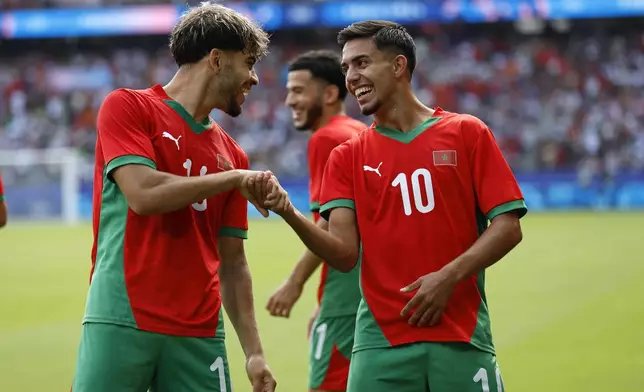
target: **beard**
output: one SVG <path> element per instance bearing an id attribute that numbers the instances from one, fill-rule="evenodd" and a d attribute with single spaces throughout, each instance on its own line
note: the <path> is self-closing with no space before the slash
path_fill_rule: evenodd
<path id="1" fill-rule="evenodd" d="M 233 75 L 234 71 L 231 67 L 225 67 L 223 74 L 227 76 L 220 76 L 218 81 L 219 85 L 216 90 L 218 95 L 225 100 L 226 103 L 223 111 L 228 115 L 232 117 L 238 117 L 242 112 L 242 108 L 237 99 L 241 91 L 242 81 L 238 81 Z"/>
<path id="2" fill-rule="evenodd" d="M 322 108 L 321 97 L 317 102 L 313 104 L 310 108 L 306 110 L 305 118 L 305 122 L 299 126 L 295 126 L 295 129 L 299 131 L 304 131 L 312 129 L 314 125 L 319 119 L 322 115 L 323 110 Z"/>

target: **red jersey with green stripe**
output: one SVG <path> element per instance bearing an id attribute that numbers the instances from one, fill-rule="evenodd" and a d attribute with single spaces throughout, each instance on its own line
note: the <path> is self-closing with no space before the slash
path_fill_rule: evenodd
<path id="1" fill-rule="evenodd" d="M 2 177 L 0 174 L 0 202 L 4 202 L 4 191 L 2 179 Z"/>
<path id="2" fill-rule="evenodd" d="M 336 115 L 324 126 L 315 131 L 310 138 L 308 145 L 309 188 L 311 208 L 316 223 L 319 218 L 319 203 L 323 177 L 326 164 L 329 157 L 334 148 L 356 135 L 361 131 L 367 128 L 365 124 L 344 115 Z M 351 315 L 355 315 L 361 298 L 359 288 L 359 273 L 357 268 L 348 273 L 343 273 L 336 270 L 323 263 L 322 267 L 320 284 L 318 288 L 318 301 L 320 308 L 320 317 L 335 317 Z"/>
<path id="3" fill-rule="evenodd" d="M 439 325 L 429 328 L 411 327 L 399 313 L 415 293 L 401 293 L 400 289 L 429 273 L 439 270 L 471 247 L 490 221 L 499 214 L 514 211 L 522 217 L 527 211 L 521 191 L 491 132 L 483 122 L 473 116 L 446 112 L 439 108 L 432 117 L 408 133 L 374 126 L 334 150 L 326 167 L 321 200 L 321 214 L 326 217 L 335 207 L 355 208 L 362 245 L 361 276 L 362 299 L 358 310 L 354 351 L 368 348 L 394 346 L 416 342 L 468 342 L 482 350 L 494 352 L 484 285 L 484 273 L 470 277 L 456 286 Z"/>
<path id="4" fill-rule="evenodd" d="M 115 170 L 127 164 L 146 165 L 157 170 L 181 176 L 199 176 L 234 169 L 248 169 L 248 160 L 244 152 L 217 124 L 208 119 L 198 124 L 182 106 L 168 97 L 160 85 L 144 90 L 118 89 L 106 98 L 98 114 L 94 191 L 92 271 L 84 322 L 112 323 L 164 334 L 200 337 L 223 336 L 220 295 L 218 238 L 222 236 L 247 237 L 247 202 L 237 190 L 219 194 L 171 213 L 141 216 L 129 209 L 125 197 L 111 177 Z"/>

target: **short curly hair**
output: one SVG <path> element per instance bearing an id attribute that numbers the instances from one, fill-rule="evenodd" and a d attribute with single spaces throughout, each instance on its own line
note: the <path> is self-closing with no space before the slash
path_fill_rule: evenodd
<path id="1" fill-rule="evenodd" d="M 212 49 L 235 51 L 242 51 L 258 61 L 268 53 L 269 36 L 259 25 L 240 13 L 230 8 L 212 2 L 206 1 L 197 6 L 191 8 L 182 15 L 172 31 L 170 37 L 170 51 L 176 63 L 179 67 L 183 65 L 196 63 L 208 55 Z"/>

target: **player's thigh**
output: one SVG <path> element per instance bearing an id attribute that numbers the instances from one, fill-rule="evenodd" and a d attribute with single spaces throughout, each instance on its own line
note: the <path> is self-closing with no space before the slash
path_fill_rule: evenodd
<path id="1" fill-rule="evenodd" d="M 345 391 L 347 383 L 355 329 L 355 316 L 344 316 L 331 318 L 321 318 L 317 319 L 311 330 L 309 359 L 309 389 L 316 391 Z"/>
<path id="2" fill-rule="evenodd" d="M 85 323 L 82 328 L 81 340 L 78 352 L 76 368 L 72 390 L 74 392 L 146 392 L 152 380 L 156 364 L 159 357 L 163 336 L 127 327 L 110 324 L 92 323 Z"/>
<path id="3" fill-rule="evenodd" d="M 429 392 L 427 380 L 427 371 L 428 363 L 427 350 L 424 343 L 411 344 L 387 348 L 367 349 L 354 352 L 351 361 L 347 392 Z"/>
<path id="4" fill-rule="evenodd" d="M 500 370 L 495 355 L 480 350 L 466 343 L 434 343 L 430 345 L 429 358 L 429 384 L 432 392 L 449 392 L 453 391 L 466 392 L 500 392 L 504 391 Z"/>
<path id="5" fill-rule="evenodd" d="M 225 340 L 220 338 L 200 338 L 171 336 L 167 338 L 161 356 L 151 392 L 231 392 L 231 384 Z"/>

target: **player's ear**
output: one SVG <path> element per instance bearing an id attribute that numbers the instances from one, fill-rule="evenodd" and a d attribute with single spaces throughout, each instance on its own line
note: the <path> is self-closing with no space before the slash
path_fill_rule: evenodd
<path id="1" fill-rule="evenodd" d="M 208 57 L 208 67 L 217 73 L 220 71 L 222 62 L 222 52 L 218 49 L 214 48 L 209 52 Z"/>
<path id="2" fill-rule="evenodd" d="M 330 84 L 324 88 L 323 95 L 323 99 L 324 103 L 330 105 L 337 101 L 339 98 L 339 90 L 337 86 Z"/>
<path id="3" fill-rule="evenodd" d="M 395 77 L 400 77 L 407 73 L 407 60 L 405 56 L 403 55 L 397 55 L 394 59 L 392 64 L 394 72 Z"/>

